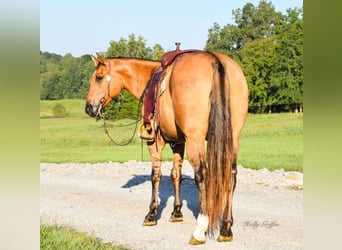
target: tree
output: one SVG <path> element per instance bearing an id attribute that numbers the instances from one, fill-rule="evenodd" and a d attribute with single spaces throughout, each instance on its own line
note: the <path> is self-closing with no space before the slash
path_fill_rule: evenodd
<path id="1" fill-rule="evenodd" d="M 249 88 L 249 105 L 256 108 L 249 111 L 252 111 L 260 113 L 264 111 L 267 106 L 275 104 L 277 101 L 271 93 L 275 91 L 274 88 L 274 82 L 272 76 L 272 68 L 274 68 L 275 59 L 273 58 L 276 56 L 275 52 L 277 45 L 272 37 L 268 38 L 251 41 L 242 49 L 240 53 L 241 57 L 241 63 L 244 67 L 245 72 L 249 72 L 246 75 Z"/>
<path id="2" fill-rule="evenodd" d="M 109 47 L 105 53 L 105 57 L 132 57 L 136 58 L 145 59 L 160 60 L 161 56 L 164 52 L 164 49 L 159 44 L 155 44 L 152 49 L 146 45 L 146 40 L 141 36 L 136 37 L 134 34 L 130 34 L 127 40 L 122 37 L 117 41 L 111 41 Z M 137 100 L 131 95 L 126 91 L 121 91 L 120 96 L 113 101 L 107 106 L 105 111 L 105 115 L 107 119 L 118 119 L 127 118 L 136 119 L 137 115 L 137 108 L 139 105 L 139 100 Z"/>
<path id="3" fill-rule="evenodd" d="M 60 94 L 59 96 L 58 89 L 59 81 L 61 77 L 60 72 L 60 62 L 62 58 L 62 56 L 52 53 L 44 52 L 40 52 L 40 89 L 41 87 L 40 98 L 43 99 L 60 99 Z"/>
<path id="4" fill-rule="evenodd" d="M 128 38 L 128 39 L 121 37 L 119 41 L 112 41 L 110 42 L 110 46 L 105 54 L 107 58 L 108 57 L 130 57 L 147 59 L 151 59 L 153 56 L 153 50 L 150 48 L 146 46 L 146 41 L 143 37 L 139 35 L 137 38 L 134 34 L 130 34 Z"/>
<path id="5" fill-rule="evenodd" d="M 94 69 L 93 63 L 89 55 L 85 55 L 81 57 L 74 57 L 70 54 L 66 54 L 64 57 L 51 53 L 45 52 L 41 52 L 41 56 L 40 65 L 41 69 L 40 76 L 40 88 L 41 86 L 40 98 L 44 100 L 52 100 L 68 98 L 85 98 L 89 87 L 89 82 L 90 76 Z"/>
<path id="6" fill-rule="evenodd" d="M 286 15 L 277 12 L 271 3 L 261 0 L 258 6 L 248 3 L 241 9 L 234 10 L 233 13 L 235 24 L 227 24 L 222 28 L 216 23 L 208 31 L 208 39 L 205 49 L 218 51 L 232 57 L 241 65 L 245 73 L 250 91 L 249 104 L 249 109 L 253 112 L 288 111 L 291 104 L 302 105 L 303 85 L 303 30 L 302 9 L 288 9 Z"/>
<path id="7" fill-rule="evenodd" d="M 62 77 L 61 81 L 63 82 L 63 88 L 61 89 L 62 93 L 64 99 L 69 99 L 74 98 L 75 94 L 77 91 L 79 84 L 80 80 L 78 77 L 77 71 L 78 71 L 77 59 L 75 58 L 70 54 L 66 54 L 63 58 L 61 62 L 62 70 Z"/>
<path id="8" fill-rule="evenodd" d="M 59 73 L 57 72 L 48 72 L 44 74 L 44 79 L 42 82 L 41 87 L 40 98 L 43 100 L 54 100 L 61 99 L 63 98 L 62 93 L 60 90 L 61 89 L 60 82 L 61 77 Z"/>
<path id="9" fill-rule="evenodd" d="M 92 74 L 94 71 L 94 64 L 92 60 L 91 59 L 90 55 L 82 55 L 78 63 L 78 71 L 79 79 L 80 79 L 77 93 L 75 93 L 75 98 L 85 98 L 87 95 L 89 87 L 90 82 L 90 78 Z"/>
<path id="10" fill-rule="evenodd" d="M 284 103 L 296 103 L 301 106 L 303 102 L 303 85 L 304 81 L 303 70 L 303 57 L 304 53 L 303 49 L 304 45 L 303 22 L 302 16 L 303 10 L 296 8 L 287 10 L 287 15 L 283 16 L 282 22 L 276 35 L 280 44 L 278 51 L 277 49 L 278 58 L 280 62 L 277 66 L 279 67 L 278 72 L 282 72 L 284 76 L 282 79 L 282 86 L 281 91 L 277 94 L 279 95 L 278 99 Z M 285 89 L 288 93 L 283 93 Z"/>
<path id="11" fill-rule="evenodd" d="M 153 48 L 153 55 L 151 59 L 153 60 L 157 60 L 157 61 L 161 60 L 161 58 L 165 51 L 164 50 L 160 44 L 155 44 Z"/>

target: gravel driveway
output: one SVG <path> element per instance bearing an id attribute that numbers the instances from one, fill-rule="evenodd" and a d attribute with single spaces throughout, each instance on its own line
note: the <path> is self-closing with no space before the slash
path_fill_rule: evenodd
<path id="1" fill-rule="evenodd" d="M 80 231 L 92 234 L 104 241 L 123 245 L 132 249 L 239 249 L 303 249 L 303 177 L 302 173 L 279 170 L 271 172 L 265 169 L 257 171 L 239 167 L 233 207 L 234 223 L 233 229 L 234 241 L 227 243 L 220 243 L 208 238 L 205 245 L 195 246 L 188 245 L 188 241 L 196 225 L 197 207 L 197 190 L 193 175 L 193 170 L 186 160 L 183 166 L 183 173 L 182 192 L 184 221 L 179 223 L 172 223 L 168 222 L 173 206 L 173 189 L 170 178 L 172 162 L 163 162 L 163 176 L 160 191 L 160 203 L 158 225 L 153 227 L 142 227 L 143 219 L 148 210 L 151 192 L 150 174 L 151 168 L 148 162 L 129 161 L 125 163 L 73 164 L 40 164 L 40 215 L 41 223 L 70 226 Z"/>

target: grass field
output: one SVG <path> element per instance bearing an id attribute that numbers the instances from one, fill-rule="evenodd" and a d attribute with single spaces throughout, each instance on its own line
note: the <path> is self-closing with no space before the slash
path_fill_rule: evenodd
<path id="1" fill-rule="evenodd" d="M 280 114 L 267 114 L 253 115 L 249 114 L 247 118 L 246 124 L 240 138 L 240 144 L 239 163 L 246 167 L 255 169 L 266 168 L 271 170 L 283 168 L 284 170 L 303 171 L 303 114 L 287 113 Z"/>
<path id="2" fill-rule="evenodd" d="M 110 161 L 117 162 L 122 162 L 130 160 L 141 160 L 150 161 L 145 143 L 141 144 L 141 140 L 135 136 L 133 142 L 127 146 L 122 147 L 118 146 L 114 146 L 104 133 L 103 123 L 87 116 L 84 112 L 84 100 L 63 100 L 59 101 L 40 101 L 40 162 L 47 162 L 61 163 L 66 162 L 106 162 Z M 282 168 L 289 171 L 303 171 L 303 114 L 287 113 L 275 114 L 248 115 L 246 125 L 241 135 L 240 144 L 240 152 L 238 162 L 245 167 L 257 169 L 263 168 L 267 168 L 271 170 Z M 110 129 L 111 136 L 118 141 L 123 142 L 129 139 L 134 129 L 134 125 L 127 127 L 114 127 Z M 65 106 L 67 115 L 65 118 L 53 118 L 52 107 L 57 103 L 61 103 Z M 171 150 L 167 146 L 163 154 L 164 160 L 172 160 Z M 129 120 L 122 120 L 113 125 L 123 125 L 133 122 Z"/>
<path id="3" fill-rule="evenodd" d="M 104 243 L 95 237 L 86 235 L 87 234 L 80 233 L 70 228 L 63 227 L 57 226 L 40 225 L 40 250 L 57 250 L 61 249 L 66 250 L 75 250 L 79 249 L 86 250 L 94 250 L 92 249 L 101 250 L 123 250 L 128 249 L 121 246 L 114 246 L 108 243 Z"/>

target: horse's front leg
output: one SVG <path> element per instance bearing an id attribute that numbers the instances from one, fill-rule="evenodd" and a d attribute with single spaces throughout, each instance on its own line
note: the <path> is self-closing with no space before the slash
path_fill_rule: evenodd
<path id="1" fill-rule="evenodd" d="M 182 166 L 184 154 L 184 148 L 185 144 L 184 143 L 180 143 L 178 144 L 170 145 L 173 152 L 173 167 L 171 171 L 171 177 L 174 189 L 175 198 L 174 201 L 174 208 L 170 218 L 170 222 L 182 222 L 183 220 L 183 215 L 181 211 L 182 206 L 182 202 L 180 194 L 180 189 L 182 177 Z"/>
<path id="2" fill-rule="evenodd" d="M 159 198 L 159 185 L 161 181 L 162 173 L 161 174 L 162 155 L 162 151 L 165 145 L 165 142 L 161 139 L 160 139 L 155 142 L 149 142 L 147 143 L 149 152 L 151 156 L 152 162 L 151 181 L 152 185 L 152 191 L 151 200 L 148 213 L 145 217 L 144 221 L 143 226 L 153 226 L 157 224 L 157 222 L 156 217 L 158 212 Z"/>

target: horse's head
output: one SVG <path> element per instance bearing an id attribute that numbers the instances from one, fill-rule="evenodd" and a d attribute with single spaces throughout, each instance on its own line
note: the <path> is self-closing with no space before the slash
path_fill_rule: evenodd
<path id="1" fill-rule="evenodd" d="M 86 104 L 85 111 L 89 116 L 99 118 L 103 115 L 101 113 L 104 107 L 111 101 L 113 97 L 117 96 L 120 92 L 122 88 L 122 84 L 121 77 L 112 68 L 111 61 L 102 57 L 101 55 L 97 54 L 97 58 L 92 56 L 92 60 L 94 61 L 96 68 L 95 72 L 92 75 L 90 81 L 90 86 L 86 100 Z"/>

